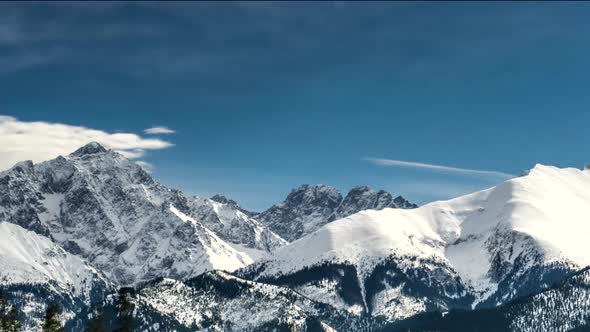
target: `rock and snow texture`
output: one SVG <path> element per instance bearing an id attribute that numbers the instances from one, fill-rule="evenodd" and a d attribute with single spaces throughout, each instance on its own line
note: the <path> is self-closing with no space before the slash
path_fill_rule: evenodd
<path id="1" fill-rule="evenodd" d="M 246 211 L 233 201 L 218 195 L 210 199 L 190 197 L 161 185 L 136 164 L 93 142 L 67 156 L 36 164 L 25 160 L 0 175 L 0 284 L 12 287 L 10 294 L 22 292 L 30 285 L 41 285 L 38 294 L 47 294 L 63 303 L 68 313 L 94 296 L 101 297 L 109 287 L 134 284 L 162 277 L 186 280 L 182 282 L 165 281 L 154 287 L 154 293 L 143 293 L 145 303 L 163 314 L 174 313 L 175 319 L 188 324 L 210 324 L 226 330 L 228 323 L 256 329 L 250 317 L 295 328 L 312 324 L 327 328 L 344 322 L 355 322 L 359 316 L 396 321 L 424 311 L 494 307 L 538 291 L 561 280 L 571 272 L 590 265 L 590 170 L 564 169 L 538 165 L 526 174 L 489 189 L 447 201 L 434 202 L 419 208 L 400 197 L 365 187 L 355 187 L 344 198 L 336 189 L 326 186 L 303 186 L 292 191 L 285 201 L 260 214 Z M 192 312 L 181 309 L 188 304 L 201 306 L 204 311 Z M 222 272 L 201 274 L 211 270 L 237 271 L 234 277 Z M 42 313 L 42 306 L 38 305 L 32 311 Z M 270 320 L 269 312 L 282 319 Z M 170 301 L 160 296 L 170 292 Z M 247 316 L 253 309 L 259 316 Z M 235 312 L 239 308 L 252 308 L 242 312 Z M 567 319 L 558 312 L 557 319 Z"/>
<path id="2" fill-rule="evenodd" d="M 30 162 L 23 162 L 0 174 L 0 220 L 8 221 L 51 238 L 68 251 L 79 256 L 101 271 L 110 279 L 120 284 L 130 284 L 163 276 L 178 278 L 192 277 L 211 269 L 233 270 L 250 264 L 253 260 L 242 248 L 257 251 L 281 246 L 285 242 L 262 225 L 249 218 L 238 218 L 242 213 L 236 210 L 234 218 L 224 219 L 233 210 L 220 203 L 213 208 L 209 205 L 214 202 L 185 197 L 180 191 L 166 188 L 158 183 L 138 165 L 113 151 L 108 151 L 96 143 L 90 143 L 66 157 L 61 157 L 35 165 Z M 219 217 L 200 220 L 197 215 L 210 208 L 223 214 Z M 191 217 L 189 222 L 179 217 L 179 213 Z M 236 248 L 229 242 L 236 240 Z M 234 234 L 239 232 L 242 237 L 238 238 Z M 240 233 L 242 229 L 250 232 Z"/>
<path id="3" fill-rule="evenodd" d="M 304 185 L 296 189 L 292 190 L 284 201 L 268 209 L 257 216 L 259 220 L 269 226 L 270 229 L 288 241 L 292 241 L 316 230 L 328 222 L 328 218 L 337 208 L 342 200 L 341 194 L 333 187 L 322 185 L 314 186 Z"/>
<path id="4" fill-rule="evenodd" d="M 217 233 L 224 234 L 224 238 L 231 243 L 239 246 L 258 250 L 263 252 L 269 252 L 287 244 L 287 241 L 268 229 L 268 227 L 251 217 L 249 212 L 242 210 L 236 202 L 219 195 L 216 195 L 210 199 L 202 198 L 197 198 L 196 201 L 198 207 L 192 210 L 192 214 L 199 220 L 201 220 Z"/>
<path id="5" fill-rule="evenodd" d="M 377 192 L 366 186 L 356 186 L 358 187 L 353 187 L 342 201 L 334 213 L 330 217 L 330 221 L 341 219 L 364 210 L 381 210 L 385 208 L 397 208 L 408 209 L 417 208 L 417 205 L 410 203 L 401 196 L 394 197 L 389 193 L 383 190 Z"/>
<path id="6" fill-rule="evenodd" d="M 316 231 L 276 251 L 273 258 L 257 263 L 246 270 L 258 280 L 296 285 L 307 295 L 319 300 L 315 295 L 319 290 L 310 286 L 318 283 L 302 273 L 315 267 L 339 264 L 352 267 L 357 279 L 363 304 L 369 312 L 382 304 L 373 302 L 380 297 L 379 292 L 389 291 L 388 297 L 399 295 L 397 303 L 409 303 L 408 312 L 422 305 L 419 298 L 406 298 L 410 291 L 397 292 L 396 287 L 418 282 L 427 285 L 438 284 L 439 294 L 448 293 L 449 298 L 461 299 L 455 306 L 470 302 L 470 306 L 497 305 L 541 289 L 561 279 L 568 273 L 590 264 L 590 240 L 590 171 L 537 165 L 525 176 L 512 179 L 493 188 L 447 201 L 435 202 L 416 209 L 398 209 L 368 210 L 328 224 Z M 366 283 L 383 266 L 387 267 L 381 279 Z M 392 277 L 385 287 L 379 285 L 376 292 L 367 290 L 387 279 L 388 274 Z M 443 309 L 451 302 L 433 304 L 436 309 Z M 423 271 L 437 271 L 427 279 Z M 349 300 L 348 310 L 354 310 Z"/>
<path id="7" fill-rule="evenodd" d="M 178 278 L 191 277 L 212 269 L 234 270 L 243 267 L 260 258 L 268 257 L 272 251 L 287 244 L 287 239 L 296 239 L 339 217 L 364 209 L 381 209 L 385 207 L 415 207 L 400 197 L 394 198 L 386 192 L 375 192 L 366 187 L 355 187 L 344 199 L 334 188 L 326 186 L 304 186 L 292 192 L 286 201 L 261 214 L 257 214 L 241 209 L 237 203 L 218 194 L 210 199 L 189 197 L 179 191 L 162 186 L 138 165 L 115 152 L 106 149 L 97 143 L 90 143 L 65 157 L 61 157 L 34 165 L 29 161 L 19 163 L 9 170 L 0 173 L 0 220 L 8 221 L 51 238 L 68 251 L 85 259 L 116 283 L 129 284 L 162 276 Z M 286 239 L 272 231 L 273 227 L 285 235 Z M 191 219 L 187 222 L 179 214 Z"/>
<path id="8" fill-rule="evenodd" d="M 329 222 L 345 217 L 363 210 L 371 209 L 396 208 L 409 209 L 417 207 L 400 196 L 394 198 L 391 194 L 384 191 L 376 192 L 365 186 L 355 187 L 343 198 L 336 188 L 324 185 L 304 185 L 291 191 L 284 201 L 257 215 L 256 218 L 268 226 L 276 233 L 288 241 L 293 241 L 318 229 Z"/>
<path id="9" fill-rule="evenodd" d="M 363 321 L 345 312 L 340 312 L 328 306 L 313 301 L 289 289 L 245 280 L 219 271 L 213 271 L 185 281 L 165 279 L 150 284 L 138 292 L 135 300 L 141 307 L 156 311 L 177 321 L 191 330 L 220 331 L 273 331 L 277 330 L 300 331 L 333 331 L 332 326 L 337 330 L 354 329 L 362 327 Z"/>

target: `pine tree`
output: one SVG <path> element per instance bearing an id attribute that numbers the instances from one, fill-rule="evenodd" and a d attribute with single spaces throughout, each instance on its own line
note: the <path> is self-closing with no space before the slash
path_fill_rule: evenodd
<path id="1" fill-rule="evenodd" d="M 3 330 L 6 317 L 8 309 L 8 305 L 6 300 L 4 294 L 3 290 L 0 289 L 0 331 Z"/>
<path id="2" fill-rule="evenodd" d="M 88 328 L 87 326 L 86 332 L 104 332 L 107 330 L 105 329 L 104 314 L 102 308 L 99 308 L 95 314 L 95 316 L 88 324 Z"/>
<path id="3" fill-rule="evenodd" d="M 16 305 L 12 305 L 11 309 L 10 309 L 6 315 L 5 319 L 5 323 L 3 326 L 4 332 L 16 332 L 20 330 L 20 323 L 18 319 L 18 310 Z"/>
<path id="4" fill-rule="evenodd" d="M 61 321 L 61 309 L 58 305 L 54 304 L 49 304 L 46 309 L 46 311 L 43 320 L 43 325 L 42 327 L 44 332 L 63 332 L 64 328 Z"/>
<path id="5" fill-rule="evenodd" d="M 2 290 L 0 290 L 0 331 L 5 332 L 17 332 L 20 328 L 20 323 L 18 319 L 18 310 L 16 305 L 9 305 Z"/>
<path id="6" fill-rule="evenodd" d="M 130 332 L 134 330 L 134 326 L 133 315 L 134 306 L 131 300 L 131 295 L 132 289 L 126 288 L 120 288 L 118 292 L 118 299 L 117 303 L 119 322 L 119 327 L 114 331 L 119 332 Z"/>

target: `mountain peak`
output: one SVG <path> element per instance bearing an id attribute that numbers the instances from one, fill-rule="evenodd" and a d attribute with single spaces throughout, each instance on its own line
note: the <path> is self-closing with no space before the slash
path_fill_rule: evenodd
<path id="1" fill-rule="evenodd" d="M 326 196 L 335 195 L 340 195 L 338 191 L 335 187 L 330 186 L 321 184 L 312 185 L 308 184 L 305 184 L 292 190 L 289 194 L 287 200 L 291 197 L 299 195 L 302 193 L 311 193 L 315 196 L 328 195 Z"/>
<path id="2" fill-rule="evenodd" d="M 32 161 L 30 160 L 27 160 L 16 163 L 11 169 L 20 172 L 25 172 L 30 171 L 33 169 L 34 165 Z"/>
<path id="3" fill-rule="evenodd" d="M 352 193 L 358 193 L 369 192 L 373 191 L 371 188 L 365 185 L 361 185 L 363 186 L 355 186 L 350 190 L 349 194 Z"/>
<path id="4" fill-rule="evenodd" d="M 78 149 L 70 155 L 73 156 L 80 156 L 94 154 L 107 152 L 107 149 L 103 147 L 100 143 L 96 142 L 91 142 L 87 144 Z"/>
<path id="5" fill-rule="evenodd" d="M 396 198 L 384 190 L 376 191 L 367 186 L 354 186 L 345 197 L 334 187 L 326 185 L 313 185 L 305 184 L 292 190 L 284 201 L 271 207 L 258 215 L 259 220 L 268 225 L 271 230 L 288 241 L 293 241 L 316 230 L 329 222 L 346 217 L 363 210 L 370 209 L 380 210 L 386 208 L 413 208 L 418 207 L 400 196 Z"/>
<path id="6" fill-rule="evenodd" d="M 224 196 L 220 194 L 215 194 L 214 196 L 210 197 L 211 200 L 219 203 L 226 204 L 228 205 L 239 209 L 239 204 L 235 201 Z"/>

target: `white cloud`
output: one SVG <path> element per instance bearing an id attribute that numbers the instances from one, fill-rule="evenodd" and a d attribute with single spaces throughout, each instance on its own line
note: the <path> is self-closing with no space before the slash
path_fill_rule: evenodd
<path id="1" fill-rule="evenodd" d="M 144 133 L 149 134 L 171 134 L 175 133 L 175 131 L 166 127 L 160 126 L 156 126 L 158 127 L 155 127 L 144 129 Z"/>
<path id="2" fill-rule="evenodd" d="M 60 155 L 67 155 L 82 146 L 90 142 L 95 141 L 122 154 L 128 158 L 136 159 L 144 156 L 146 150 L 154 150 L 168 148 L 174 144 L 163 140 L 151 138 L 145 138 L 132 133 L 110 133 L 103 131 L 79 126 L 75 126 L 57 123 L 43 122 L 28 122 L 20 121 L 13 117 L 0 115 L 0 169 L 6 169 L 11 167 L 16 163 L 23 160 L 32 160 L 38 162 L 54 158 Z"/>
<path id="3" fill-rule="evenodd" d="M 502 179 L 509 179 L 515 177 L 514 175 L 506 173 L 495 171 L 480 170 L 460 168 L 433 164 L 429 164 L 417 162 L 377 158 L 366 158 L 364 159 L 376 165 L 382 166 L 401 167 L 424 169 L 446 173 L 450 173 L 462 175 L 473 175 L 483 177 L 490 177 Z"/>

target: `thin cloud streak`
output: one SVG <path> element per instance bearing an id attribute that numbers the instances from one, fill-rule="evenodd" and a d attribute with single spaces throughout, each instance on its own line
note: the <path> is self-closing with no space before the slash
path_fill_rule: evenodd
<path id="1" fill-rule="evenodd" d="M 155 135 L 158 134 L 171 134 L 175 133 L 175 131 L 167 127 L 162 126 L 159 126 L 155 127 L 144 129 L 144 133 L 149 134 Z"/>
<path id="2" fill-rule="evenodd" d="M 507 179 L 514 178 L 516 175 L 496 171 L 480 170 L 452 167 L 441 165 L 423 163 L 417 162 L 378 158 L 365 158 L 365 160 L 379 166 L 398 167 L 425 169 L 439 172 L 463 175 L 471 175 L 487 177 L 492 177 L 502 179 Z"/>

